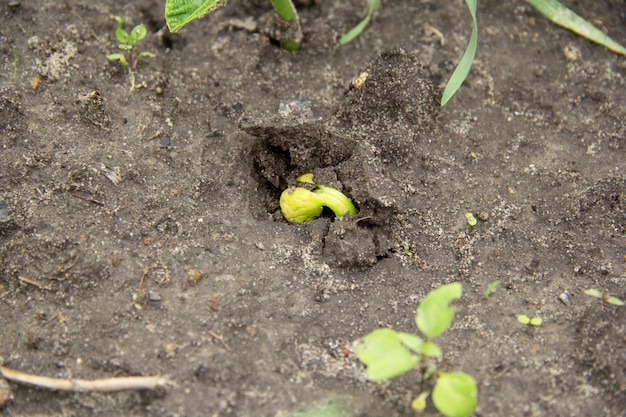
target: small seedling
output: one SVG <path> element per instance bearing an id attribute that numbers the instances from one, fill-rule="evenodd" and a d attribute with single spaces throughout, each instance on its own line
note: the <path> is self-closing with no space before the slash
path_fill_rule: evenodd
<path id="1" fill-rule="evenodd" d="M 413 255 L 413 253 L 408 246 L 405 246 L 403 250 L 405 256 L 410 257 L 414 256 Z"/>
<path id="2" fill-rule="evenodd" d="M 455 308 L 448 304 L 462 296 L 462 287 L 460 283 L 451 283 L 440 287 L 430 292 L 419 304 L 414 322 L 426 339 L 410 333 L 400 332 L 387 328 L 377 329 L 362 338 L 356 349 L 357 358 L 366 366 L 369 379 L 373 381 L 383 381 L 403 374 L 419 366 L 422 384 L 427 387 L 412 401 L 411 406 L 417 411 L 424 409 L 426 399 L 430 394 L 436 408 L 447 417 L 467 417 L 471 415 L 477 403 L 477 389 L 475 380 L 468 374 L 461 372 L 449 373 L 437 370 L 434 364 L 421 364 L 429 358 L 438 358 L 442 356 L 441 348 L 432 341 L 449 328 L 454 318 Z"/>
<path id="3" fill-rule="evenodd" d="M 540 317 L 536 317 L 530 318 L 528 316 L 521 314 L 523 315 L 518 315 L 517 320 L 521 323 L 527 325 L 535 326 L 539 326 L 542 324 L 542 320 Z"/>
<path id="4" fill-rule="evenodd" d="M 497 286 L 501 284 L 501 282 L 500 280 L 496 280 L 489 284 L 489 285 L 484 293 L 484 297 L 487 299 L 488 299 L 491 293 Z"/>
<path id="5" fill-rule="evenodd" d="M 156 55 L 150 52 L 144 51 L 136 53 L 134 49 L 137 43 L 144 39 L 147 34 L 147 30 L 144 24 L 140 24 L 132 28 L 130 33 L 123 29 L 124 19 L 118 16 L 112 18 L 117 21 L 117 26 L 115 32 L 116 37 L 119 42 L 118 48 L 125 52 L 106 55 L 108 60 L 120 62 L 124 66 L 128 68 L 131 85 L 129 93 L 135 89 L 142 88 L 144 84 L 136 84 L 136 77 L 135 73 L 140 59 L 146 57 L 154 58 Z"/>
<path id="6" fill-rule="evenodd" d="M 13 67 L 12 76 L 13 80 L 16 80 L 17 78 L 17 69 L 18 59 L 17 52 L 15 44 L 12 44 L 11 46 L 13 54 Z"/>
<path id="7" fill-rule="evenodd" d="M 471 212 L 467 212 L 466 214 L 465 212 L 465 217 L 467 220 L 468 225 L 472 227 L 476 225 L 477 224 L 477 220 Z"/>
<path id="8" fill-rule="evenodd" d="M 312 190 L 302 187 L 291 187 L 283 191 L 280 198 L 280 203 L 281 211 L 286 220 L 292 223 L 300 224 L 311 221 L 319 217 L 322 213 L 323 207 L 327 207 L 332 210 L 337 217 L 342 217 L 348 214 L 353 216 L 357 214 L 357 211 L 351 200 L 342 193 L 334 188 L 322 185 L 315 185 Z M 303 174 L 296 179 L 297 183 L 313 184 L 313 174 Z"/>
<path id="9" fill-rule="evenodd" d="M 142 310 L 142 307 L 140 303 L 139 302 L 139 297 L 137 293 L 133 293 L 132 296 L 132 303 L 131 303 L 135 309 L 140 310 Z"/>
<path id="10" fill-rule="evenodd" d="M 590 289 L 582 291 L 587 295 L 601 300 L 606 303 L 617 306 L 624 306 L 625 303 L 621 300 L 613 296 L 608 295 L 603 293 L 596 289 Z"/>

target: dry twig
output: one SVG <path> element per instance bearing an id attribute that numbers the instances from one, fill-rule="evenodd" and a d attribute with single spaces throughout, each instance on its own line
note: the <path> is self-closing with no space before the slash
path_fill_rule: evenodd
<path id="1" fill-rule="evenodd" d="M 55 390 L 82 392 L 108 392 L 138 389 L 155 389 L 172 383 L 165 378 L 158 376 L 139 376 L 107 378 L 91 380 L 55 378 L 30 374 L 0 366 L 0 372 L 2 376 L 8 380 L 50 389 Z"/>

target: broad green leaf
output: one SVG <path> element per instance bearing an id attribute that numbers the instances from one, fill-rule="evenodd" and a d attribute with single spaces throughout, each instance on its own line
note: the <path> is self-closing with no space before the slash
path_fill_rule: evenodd
<path id="1" fill-rule="evenodd" d="M 624 306 L 625 304 L 623 301 L 613 296 L 608 296 L 606 302 L 613 305 L 620 306 Z"/>
<path id="2" fill-rule="evenodd" d="M 367 368 L 367 373 L 369 378 L 374 381 L 380 381 L 392 378 L 405 373 L 413 368 L 419 361 L 419 357 L 408 349 L 401 341 L 398 333 L 391 329 L 384 328 L 377 329 L 365 336 L 355 350 L 358 358 Z"/>
<path id="3" fill-rule="evenodd" d="M 462 293 L 462 285 L 459 283 L 450 283 L 442 286 L 428 293 L 424 299 L 419 304 L 416 314 L 416 324 L 419 330 L 429 339 L 435 338 L 444 332 L 450 325 L 454 318 L 455 308 L 448 305 L 450 302 L 461 297 Z"/>
<path id="4" fill-rule="evenodd" d="M 135 44 L 143 39 L 144 39 L 147 33 L 147 29 L 145 25 L 144 24 L 140 24 L 136 26 L 131 30 L 130 38 Z"/>
<path id="5" fill-rule="evenodd" d="M 119 42 L 125 44 L 130 43 L 130 36 L 121 26 L 117 26 L 115 32 L 116 37 Z"/>
<path id="6" fill-rule="evenodd" d="M 165 11 L 165 19 L 170 32 L 175 33 L 188 23 L 193 20 L 200 18 L 218 8 L 225 6 L 227 0 L 166 0 Z"/>
<path id="7" fill-rule="evenodd" d="M 432 393 L 432 400 L 438 410 L 447 417 L 469 417 L 473 412 L 477 402 L 477 389 L 475 380 L 470 375 L 461 372 L 457 373 L 445 373 L 441 372 Z"/>
<path id="8" fill-rule="evenodd" d="M 618 54 L 626 56 L 626 48 L 613 40 L 592 24 L 555 0 L 527 0 L 528 3 L 552 22 L 569 30 L 591 41 L 601 45 Z"/>
<path id="9" fill-rule="evenodd" d="M 476 53 L 478 37 L 478 32 L 476 14 L 477 0 L 464 0 L 469 10 L 472 17 L 473 25 L 471 36 L 465 52 L 454 71 L 447 84 L 441 99 L 441 106 L 443 107 L 458 90 L 468 75 L 470 70 Z"/>
<path id="10" fill-rule="evenodd" d="M 360 35 L 363 31 L 368 25 L 370 21 L 373 14 L 377 8 L 381 0 L 370 0 L 370 6 L 368 12 L 366 16 L 363 20 L 347 33 L 341 37 L 339 41 L 335 44 L 334 49 L 337 49 L 342 46 L 350 42 Z"/>
<path id="11" fill-rule="evenodd" d="M 522 315 L 518 315 L 518 317 L 517 318 L 519 322 L 523 324 L 529 324 L 530 322 L 530 318 L 526 315 Z"/>

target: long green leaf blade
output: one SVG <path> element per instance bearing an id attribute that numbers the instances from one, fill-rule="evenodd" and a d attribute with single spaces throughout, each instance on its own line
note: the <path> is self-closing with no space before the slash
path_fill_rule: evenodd
<path id="1" fill-rule="evenodd" d="M 192 20 L 200 18 L 218 8 L 225 6 L 228 0 L 166 0 L 165 11 L 165 19 L 170 32 L 175 33 Z"/>
<path id="2" fill-rule="evenodd" d="M 373 14 L 377 8 L 381 0 L 371 0 L 369 9 L 368 13 L 364 19 L 347 33 L 341 37 L 339 41 L 335 44 L 334 49 L 337 49 L 342 46 L 350 42 L 360 35 L 368 25 L 370 21 Z"/>
<path id="3" fill-rule="evenodd" d="M 463 56 L 459 62 L 448 82 L 442 96 L 441 103 L 442 108 L 447 103 L 460 87 L 469 73 L 476 53 L 478 37 L 478 32 L 476 16 L 477 0 L 464 0 L 471 14 L 473 22 L 473 26 L 471 36 L 467 47 Z"/>
<path id="4" fill-rule="evenodd" d="M 555 0 L 527 0 L 528 3 L 552 22 L 569 30 L 591 41 L 601 45 L 618 54 L 626 56 L 626 48 L 613 40 L 592 24 Z"/>

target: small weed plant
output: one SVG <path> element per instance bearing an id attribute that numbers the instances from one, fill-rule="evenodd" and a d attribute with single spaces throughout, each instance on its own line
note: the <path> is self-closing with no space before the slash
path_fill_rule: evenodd
<path id="1" fill-rule="evenodd" d="M 582 292 L 586 295 L 599 299 L 605 303 L 617 306 L 624 306 L 625 304 L 623 301 L 616 297 L 606 294 L 605 294 L 600 291 L 596 289 L 587 289 Z"/>
<path id="2" fill-rule="evenodd" d="M 552 22 L 571 31 L 616 53 L 626 56 L 626 48 L 614 41 L 592 24 L 569 9 L 556 0 L 525 0 L 530 5 Z M 228 0 L 165 0 L 165 20 L 171 32 L 176 32 L 191 21 L 200 18 L 225 5 Z M 441 106 L 445 105 L 455 94 L 468 76 L 477 50 L 478 38 L 478 27 L 476 15 L 478 0 L 464 0 L 472 19 L 472 29 L 469 41 L 464 53 L 447 83 L 441 99 Z M 270 0 L 278 17 L 278 24 L 277 39 L 283 48 L 291 51 L 295 51 L 301 48 L 303 37 L 297 11 L 291 0 Z M 335 45 L 335 49 L 347 44 L 359 36 L 367 27 L 380 3 L 380 0 L 369 0 L 367 13 L 362 21 L 347 33 L 341 37 Z"/>
<path id="3" fill-rule="evenodd" d="M 126 31 L 123 27 L 125 21 L 122 17 L 114 16 L 113 18 L 118 23 L 115 31 L 115 35 L 119 43 L 118 47 L 124 52 L 120 53 L 108 54 L 106 58 L 112 61 L 117 61 L 128 69 L 131 85 L 129 93 L 135 89 L 142 88 L 143 84 L 137 84 L 135 72 L 137 68 L 140 59 L 145 57 L 154 58 L 156 55 L 150 52 L 144 51 L 136 52 L 135 49 L 136 44 L 144 39 L 147 34 L 147 30 L 144 24 L 140 24 L 132 28 L 130 33 Z"/>
<path id="4" fill-rule="evenodd" d="M 387 328 L 377 329 L 362 338 L 355 350 L 358 358 L 367 368 L 367 375 L 371 381 L 382 381 L 399 376 L 413 369 L 419 370 L 423 390 L 410 404 L 417 413 L 423 411 L 426 405 L 426 399 L 430 395 L 435 406 L 446 417 L 467 417 L 472 414 L 477 402 L 477 389 L 475 380 L 468 374 L 461 372 L 444 372 L 437 369 L 432 360 L 442 356 L 442 349 L 433 341 L 449 328 L 455 316 L 455 308 L 448 304 L 462 296 L 462 287 L 460 283 L 450 283 L 442 286 L 430 292 L 419 304 L 415 318 L 416 325 L 424 337 Z"/>

